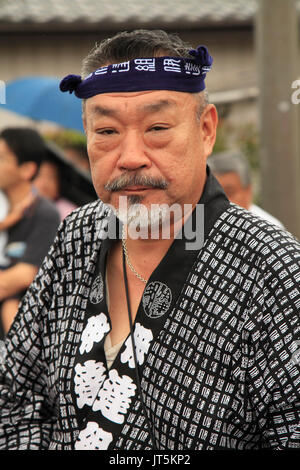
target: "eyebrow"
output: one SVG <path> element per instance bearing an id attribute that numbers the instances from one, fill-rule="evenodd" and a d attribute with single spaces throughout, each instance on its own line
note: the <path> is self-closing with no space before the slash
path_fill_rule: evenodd
<path id="1" fill-rule="evenodd" d="M 112 109 L 108 108 L 98 105 L 93 107 L 92 112 L 93 115 L 106 116 L 110 116 L 116 114 L 118 114 Z"/>
<path id="2" fill-rule="evenodd" d="M 142 106 L 142 110 L 146 112 L 147 113 L 154 113 L 160 111 L 160 110 L 165 108 L 172 107 L 176 106 L 175 102 L 168 100 L 159 100 L 158 102 L 154 103 L 152 103 Z"/>
<path id="3" fill-rule="evenodd" d="M 170 107 L 174 107 L 176 106 L 175 102 L 168 100 L 159 100 L 159 101 L 140 106 L 138 109 L 143 112 L 147 114 L 150 114 L 158 112 L 163 109 L 166 108 Z M 92 110 L 92 114 L 100 116 L 117 116 L 119 113 L 119 111 L 111 108 L 105 107 L 100 105 L 96 105 Z"/>

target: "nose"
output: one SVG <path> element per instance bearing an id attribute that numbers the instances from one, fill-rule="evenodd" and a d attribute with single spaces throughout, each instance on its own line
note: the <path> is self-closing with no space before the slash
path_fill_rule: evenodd
<path id="1" fill-rule="evenodd" d="M 150 158 L 147 154 L 145 145 L 143 141 L 142 137 L 139 132 L 134 130 L 135 131 L 128 131 L 124 136 L 121 143 L 120 148 L 120 154 L 118 160 L 118 167 L 120 170 L 135 171 L 139 169 L 150 168 L 151 164 Z"/>

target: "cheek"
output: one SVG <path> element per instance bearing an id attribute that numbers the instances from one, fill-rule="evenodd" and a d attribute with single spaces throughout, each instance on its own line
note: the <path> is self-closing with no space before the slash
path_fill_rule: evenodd
<path id="1" fill-rule="evenodd" d="M 2 179 L 6 181 L 4 182 L 11 183 L 12 183 L 16 181 L 19 181 L 21 178 L 19 174 L 18 168 L 17 167 L 9 166 L 5 167 L 7 168 L 3 168 L 2 175 Z"/>
<path id="2" fill-rule="evenodd" d="M 95 139 L 88 139 L 87 144 L 87 151 L 89 159 L 90 164 L 90 168 L 93 176 L 93 173 L 99 169 L 103 164 L 104 155 L 103 154 L 99 149 L 97 145 L 94 140 Z"/>
<path id="3" fill-rule="evenodd" d="M 169 167 L 171 172 L 181 177 L 183 182 L 186 175 L 197 173 L 199 169 L 201 160 L 201 146 L 199 142 L 193 142 L 191 138 L 186 137 L 179 139 L 175 139 L 171 146 L 169 147 L 168 152 L 170 156 L 168 160 L 169 162 Z"/>
<path id="4" fill-rule="evenodd" d="M 117 149 L 116 139 L 102 139 L 99 135 L 92 133 L 88 133 L 87 138 L 87 150 L 90 162 L 91 167 L 97 165 L 101 162 L 103 165 L 109 160 L 110 160 L 115 153 L 116 147 Z"/>
<path id="5" fill-rule="evenodd" d="M 104 202 L 109 202 L 108 198 L 108 194 L 104 187 L 110 179 L 113 172 L 113 158 L 106 153 L 105 155 L 100 155 L 96 147 L 92 145 L 90 147 L 88 144 L 88 152 L 90 164 L 90 170 L 93 184 L 98 195 Z"/>

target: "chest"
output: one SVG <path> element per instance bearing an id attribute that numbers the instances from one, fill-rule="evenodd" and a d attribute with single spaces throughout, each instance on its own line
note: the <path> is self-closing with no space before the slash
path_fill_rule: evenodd
<path id="1" fill-rule="evenodd" d="M 106 285 L 108 297 L 108 309 L 112 327 L 110 334 L 111 336 L 112 344 L 116 344 L 122 341 L 128 336 L 130 330 L 129 315 L 124 279 L 122 275 L 118 274 L 107 265 L 107 283 Z M 143 295 L 145 285 L 129 273 L 128 274 L 128 290 L 130 306 L 130 311 L 133 324 Z"/>

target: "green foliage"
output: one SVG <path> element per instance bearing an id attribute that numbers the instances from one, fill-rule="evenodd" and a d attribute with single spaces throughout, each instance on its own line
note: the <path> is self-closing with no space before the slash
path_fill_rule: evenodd
<path id="1" fill-rule="evenodd" d="M 239 129 L 237 140 L 237 145 L 246 156 L 248 158 L 251 168 L 254 172 L 258 171 L 260 167 L 259 150 L 259 135 L 256 127 L 252 124 L 247 124 Z"/>
<path id="2" fill-rule="evenodd" d="M 221 121 L 217 129 L 216 141 L 215 143 L 213 152 L 216 153 L 218 153 L 227 150 L 227 134 L 226 125 Z"/>
<path id="3" fill-rule="evenodd" d="M 85 135 L 79 132 L 74 131 L 70 130 L 63 130 L 61 131 L 57 131 L 45 134 L 44 136 L 46 140 L 52 141 L 62 148 L 67 148 L 71 147 L 72 148 L 79 149 L 86 148 L 86 139 Z"/>

